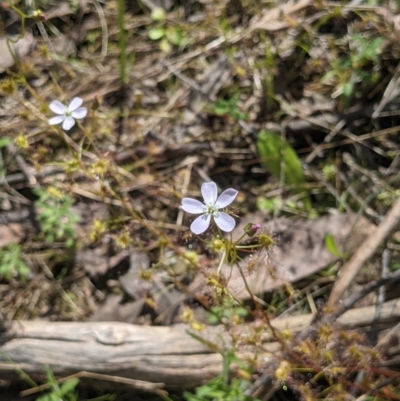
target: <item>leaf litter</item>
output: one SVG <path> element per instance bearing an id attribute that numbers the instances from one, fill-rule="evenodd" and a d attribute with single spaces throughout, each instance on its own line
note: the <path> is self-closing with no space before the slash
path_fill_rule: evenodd
<path id="1" fill-rule="evenodd" d="M 249 221 L 262 225 L 277 241 L 269 254 L 253 254 L 258 266 L 246 276 L 253 293 L 278 314 L 295 303 L 290 288 L 312 306 L 302 289 L 319 287 L 317 274 L 342 261 L 327 249 L 325 239 L 328 234 L 343 253 L 352 253 L 380 222 L 399 195 L 398 90 L 398 4 L 390 1 L 378 6 L 303 1 L 277 4 L 242 1 L 190 1 L 184 5 L 147 1 L 140 7 L 130 3 L 123 18 L 127 36 L 128 86 L 120 85 L 117 2 L 82 2 L 75 7 L 70 2 L 41 2 L 39 19 L 28 19 L 22 32 L 20 15 L 6 2 L 1 2 L 4 25 L 0 43 L 3 71 L 0 80 L 0 140 L 7 137 L 11 143 L 1 144 L 0 168 L 0 228 L 2 248 L 13 243 L 22 244 L 22 254 L 30 270 L 28 291 L 16 272 L 4 278 L 0 288 L 0 306 L 3 315 L 10 318 L 64 320 L 106 319 L 114 310 L 131 304 L 120 317 L 131 323 L 168 324 L 179 322 L 183 306 L 196 307 L 196 291 L 186 294 L 183 288 L 199 287 L 200 299 L 209 289 L 204 277 L 217 267 L 218 256 L 187 232 L 191 220 L 178 209 L 183 196 L 198 197 L 201 183 L 215 180 L 220 188 L 239 188 L 236 210 L 238 229 Z M 36 186 L 43 189 L 53 186 L 74 201 L 76 248 L 71 252 L 62 240 L 50 243 L 41 233 L 34 190 Z M 47 105 L 56 98 L 65 104 L 79 95 L 89 111 L 81 132 L 74 128 L 62 137 L 47 124 L 50 114 Z M 250 298 L 237 269 L 224 266 L 222 272 L 233 295 L 248 302 Z M 349 288 L 350 293 L 380 275 L 379 255 L 375 255 Z M 382 245 L 391 251 L 394 270 L 400 249 L 395 235 Z M 194 248 L 198 253 L 200 269 L 194 270 L 182 255 Z M 337 274 L 335 270 L 314 301 L 326 300 Z M 289 295 L 281 307 L 272 300 L 287 285 Z M 151 12 L 160 5 L 167 13 L 161 22 L 152 18 Z M 143 253 L 148 258 L 137 268 L 131 263 Z M 162 26 L 164 34 L 157 38 L 149 32 Z M 354 230 L 353 223 L 356 219 L 363 228 Z M 102 314 L 103 305 L 112 305 Z M 244 257 L 244 268 L 251 263 Z M 300 306 L 294 313 L 305 312 Z"/>

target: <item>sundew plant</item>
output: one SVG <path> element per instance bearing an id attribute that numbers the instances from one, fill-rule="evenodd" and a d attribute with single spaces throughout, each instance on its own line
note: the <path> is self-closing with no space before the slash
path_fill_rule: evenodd
<path id="1" fill-rule="evenodd" d="M 220 211 L 233 203 L 238 193 L 236 189 L 231 188 L 224 190 L 218 197 L 218 190 L 215 182 L 207 182 L 202 184 L 201 191 L 203 197 L 204 203 L 192 198 L 183 198 L 181 208 L 186 212 L 192 214 L 201 214 L 191 223 L 190 230 L 197 235 L 203 234 L 209 228 L 210 224 L 215 224 L 218 234 L 211 240 L 210 245 L 215 249 L 220 249 L 221 253 L 220 262 L 217 272 L 219 275 L 223 263 L 226 262 L 231 266 L 235 265 L 239 266 L 240 257 L 238 255 L 238 251 L 248 249 L 254 251 L 258 248 L 264 248 L 269 249 L 274 242 L 268 235 L 264 234 L 259 235 L 257 243 L 250 245 L 241 245 L 241 241 L 246 237 L 253 237 L 261 226 L 258 224 L 250 223 L 245 227 L 244 232 L 238 240 L 234 241 L 230 238 L 226 238 L 222 232 L 231 233 L 235 227 L 236 223 L 234 218 L 228 213 Z"/>

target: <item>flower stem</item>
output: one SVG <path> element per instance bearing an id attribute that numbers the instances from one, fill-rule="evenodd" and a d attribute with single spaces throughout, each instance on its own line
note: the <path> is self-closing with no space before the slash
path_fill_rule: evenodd
<path id="1" fill-rule="evenodd" d="M 248 234 L 245 233 L 243 234 L 239 237 L 240 238 L 236 240 L 234 244 L 236 245 L 236 244 L 240 243 L 240 241 Z"/>
<path id="2" fill-rule="evenodd" d="M 225 261 L 226 253 L 226 248 L 224 247 L 222 255 L 217 271 L 217 275 L 219 275 L 224 261 Z"/>

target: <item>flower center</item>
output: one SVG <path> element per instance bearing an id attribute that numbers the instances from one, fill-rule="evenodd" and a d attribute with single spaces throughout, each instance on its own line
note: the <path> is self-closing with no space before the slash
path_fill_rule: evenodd
<path id="1" fill-rule="evenodd" d="M 206 205 L 205 213 L 214 216 L 218 213 L 219 208 L 215 205 Z"/>

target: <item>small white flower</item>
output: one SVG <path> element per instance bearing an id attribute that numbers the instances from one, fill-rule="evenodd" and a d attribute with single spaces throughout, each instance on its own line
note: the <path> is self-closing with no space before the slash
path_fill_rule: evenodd
<path id="1" fill-rule="evenodd" d="M 79 107 L 82 105 L 83 101 L 80 97 L 74 97 L 67 107 L 57 100 L 50 103 L 49 107 L 54 113 L 59 115 L 49 119 L 48 121 L 50 125 L 62 124 L 62 128 L 67 131 L 71 129 L 75 124 L 75 119 L 82 119 L 86 116 L 87 112 L 87 107 Z"/>
<path id="2" fill-rule="evenodd" d="M 201 188 L 201 192 L 204 200 L 204 204 L 197 200 L 190 198 L 183 198 L 181 207 L 186 212 L 193 214 L 202 214 L 193 221 L 190 228 L 193 233 L 198 235 L 206 231 L 209 226 L 212 217 L 217 225 L 222 231 L 231 232 L 235 226 L 235 220 L 229 215 L 218 210 L 231 204 L 235 199 L 238 193 L 238 191 L 232 188 L 227 189 L 217 198 L 218 193 L 217 186 L 214 182 L 207 182 L 202 184 Z"/>

